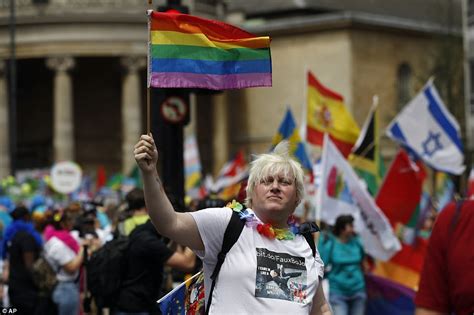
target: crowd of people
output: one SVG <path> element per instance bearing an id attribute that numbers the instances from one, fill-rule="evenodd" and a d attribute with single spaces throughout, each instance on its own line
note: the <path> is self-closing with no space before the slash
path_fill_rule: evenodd
<path id="1" fill-rule="evenodd" d="M 158 152 L 152 137 L 144 134 L 135 147 L 134 154 L 143 179 L 143 189 L 133 188 L 116 204 L 105 204 L 99 200 L 88 200 L 60 206 L 44 202 L 45 209 L 38 215 L 36 203 L 0 204 L 0 213 L 10 219 L 4 227 L 1 246 L 2 262 L 3 305 L 15 307 L 23 314 L 153 314 L 161 314 L 156 301 L 172 288 L 173 277 L 180 281 L 184 273 L 192 274 L 202 269 L 204 273 L 206 314 L 250 314 L 261 313 L 359 315 L 365 314 L 367 298 L 364 274 L 370 271 L 371 261 L 354 229 L 354 217 L 350 215 L 338 216 L 334 226 L 321 228 L 294 217 L 295 209 L 308 208 L 302 203 L 304 196 L 303 169 L 289 155 L 287 142 L 280 143 L 273 152 L 257 156 L 251 164 L 248 181 L 242 199 L 231 203 L 210 198 L 193 204 L 187 209 L 166 193 L 157 171 Z M 466 315 L 473 310 L 473 293 L 466 267 L 473 262 L 466 255 L 473 239 L 468 234 L 473 203 L 469 202 L 449 206 L 441 215 L 442 223 L 436 224 L 418 294 L 415 301 L 420 315 L 444 314 L 453 310 Z M 120 269 L 110 268 L 109 286 L 116 285 L 109 296 L 98 294 L 95 280 L 98 257 L 120 255 Z M 430 216 L 429 229 L 435 219 Z M 48 268 L 41 265 L 42 260 L 47 262 Z"/>
<path id="2" fill-rule="evenodd" d="M 145 205 L 143 190 L 136 188 L 128 193 L 121 204 L 112 205 L 107 208 L 96 202 L 73 202 L 62 208 L 58 208 L 53 205 L 39 215 L 30 208 L 20 203 L 9 211 L 4 206 L 0 210 L 12 218 L 12 222 L 4 227 L 2 244 L 3 264 L 2 281 L 3 307 L 15 307 L 21 314 L 53 314 L 66 315 L 88 313 L 92 307 L 92 313 L 127 314 L 145 313 L 150 314 L 159 314 L 156 302 L 158 298 L 171 289 L 171 284 L 165 280 L 169 275 L 163 271 L 167 266 L 184 273 L 192 273 L 198 265 L 194 253 L 189 249 L 170 242 L 159 235 L 149 219 Z M 93 296 L 88 300 L 88 270 L 92 274 L 88 263 L 105 244 L 121 238 L 126 238 L 126 252 L 123 273 L 113 275 L 120 283 L 113 304 L 102 305 L 101 296 Z M 48 272 L 37 265 L 40 258 L 44 258 L 51 269 L 55 279 L 52 290 L 45 290 L 48 284 L 38 282 L 35 276 L 37 272 Z"/>

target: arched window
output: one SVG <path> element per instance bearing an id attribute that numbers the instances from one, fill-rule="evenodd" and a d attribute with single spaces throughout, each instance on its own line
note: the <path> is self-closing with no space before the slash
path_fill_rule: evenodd
<path id="1" fill-rule="evenodd" d="M 398 73 L 398 110 L 402 109 L 411 99 L 411 82 L 412 72 L 411 67 L 406 63 L 404 63 L 399 66 Z"/>

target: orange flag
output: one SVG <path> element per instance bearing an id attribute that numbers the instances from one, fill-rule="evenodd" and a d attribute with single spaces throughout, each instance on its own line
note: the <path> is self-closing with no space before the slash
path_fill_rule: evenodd
<path id="1" fill-rule="evenodd" d="M 353 146 L 359 137 L 360 130 L 357 124 L 345 106 L 342 96 L 322 85 L 310 71 L 308 71 L 307 80 L 308 78 L 307 109 L 307 141 L 312 144 L 318 146 L 322 146 L 324 133 L 328 133 L 331 139 L 345 157 L 349 155 Z"/>

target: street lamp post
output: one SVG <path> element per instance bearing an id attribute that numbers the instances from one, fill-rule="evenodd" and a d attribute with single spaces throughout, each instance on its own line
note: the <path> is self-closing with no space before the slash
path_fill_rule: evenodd
<path id="1" fill-rule="evenodd" d="M 10 173 L 14 176 L 16 169 L 16 149 L 17 135 L 16 130 L 17 122 L 16 124 L 17 114 L 17 98 L 16 94 L 17 89 L 16 56 L 16 41 L 15 37 L 16 33 L 16 21 L 15 4 L 15 0 L 10 0 L 9 4 L 10 8 L 9 30 L 10 40 L 10 49 L 9 72 L 9 134 L 10 142 L 9 140 L 10 152 Z"/>

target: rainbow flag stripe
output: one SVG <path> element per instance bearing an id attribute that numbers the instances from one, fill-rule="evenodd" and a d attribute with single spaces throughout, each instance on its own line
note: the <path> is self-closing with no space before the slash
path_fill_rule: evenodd
<path id="1" fill-rule="evenodd" d="M 203 88 L 217 90 L 265 86 L 272 86 L 272 70 L 269 37 L 258 37 L 231 25 L 186 14 L 175 14 L 149 11 L 149 53 L 148 86 L 162 88 Z"/>

